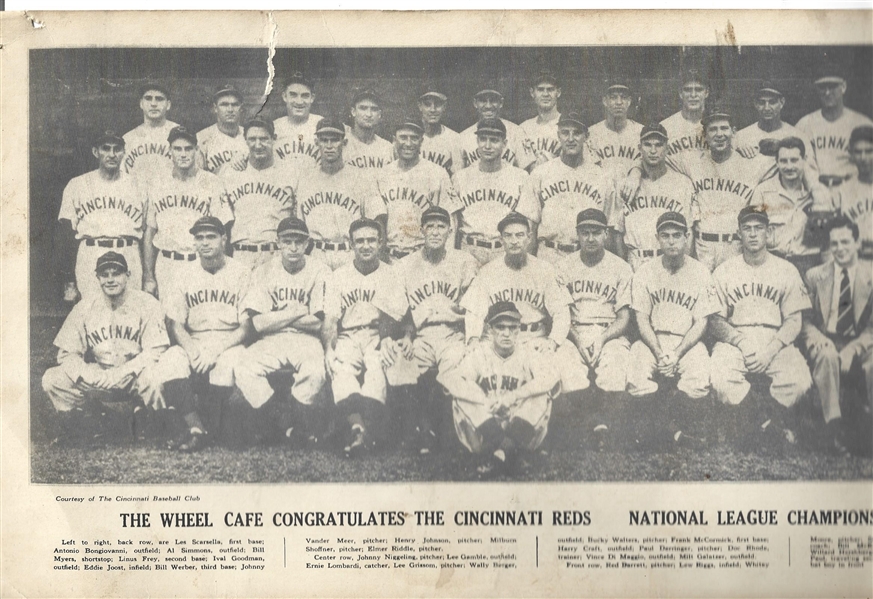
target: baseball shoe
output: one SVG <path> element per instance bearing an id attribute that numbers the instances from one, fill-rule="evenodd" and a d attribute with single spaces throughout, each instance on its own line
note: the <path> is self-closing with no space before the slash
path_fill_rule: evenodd
<path id="1" fill-rule="evenodd" d="M 203 449 L 206 445 L 206 435 L 201 432 L 191 432 L 188 438 L 178 446 L 177 450 L 184 453 L 194 453 Z"/>
<path id="2" fill-rule="evenodd" d="M 365 454 L 368 448 L 367 445 L 366 434 L 364 428 L 359 425 L 355 425 L 352 429 L 353 435 L 351 443 L 344 448 L 345 456 L 351 458 L 356 458 Z"/>
<path id="3" fill-rule="evenodd" d="M 492 455 L 484 462 L 478 465 L 476 469 L 476 475 L 479 480 L 490 480 L 496 477 L 504 470 L 505 462 Z"/>
<path id="4" fill-rule="evenodd" d="M 846 441 L 845 431 L 842 425 L 842 420 L 838 418 L 827 423 L 825 428 L 829 439 L 829 449 L 832 454 L 839 456 L 843 456 L 850 453 Z"/>
<path id="5" fill-rule="evenodd" d="M 680 430 L 679 430 L 674 433 L 673 438 L 674 446 L 692 449 L 698 449 L 703 448 L 706 444 L 706 440 L 692 436 Z"/>
<path id="6" fill-rule="evenodd" d="M 592 445 L 592 449 L 603 452 L 607 446 L 609 433 L 609 429 L 606 424 L 600 423 L 593 428 Z"/>

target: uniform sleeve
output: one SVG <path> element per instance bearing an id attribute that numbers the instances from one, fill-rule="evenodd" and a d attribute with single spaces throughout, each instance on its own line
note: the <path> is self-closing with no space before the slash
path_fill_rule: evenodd
<path id="1" fill-rule="evenodd" d="M 252 279 L 251 276 L 251 271 L 247 268 L 242 268 L 238 283 L 237 290 L 238 303 L 237 310 L 238 318 L 242 321 L 246 315 L 245 308 L 247 301 L 247 297 L 251 290 Z"/>
<path id="2" fill-rule="evenodd" d="M 400 321 L 404 316 L 408 309 L 408 300 L 403 285 L 397 283 L 402 279 L 394 266 L 381 265 L 379 270 L 386 269 L 386 271 L 380 279 L 373 302 L 374 306 L 395 320 Z"/>
<path id="3" fill-rule="evenodd" d="M 519 202 L 516 210 L 534 223 L 539 223 L 541 219 L 541 208 L 539 199 L 534 190 L 532 182 L 532 177 L 525 172 L 520 173 L 521 180 L 519 184 L 520 191 Z"/>
<path id="4" fill-rule="evenodd" d="M 702 270 L 701 292 L 692 314 L 695 319 L 699 320 L 711 315 L 720 313 L 722 309 L 721 301 L 714 278 L 710 273 L 706 272 L 705 266 Z"/>
<path id="5" fill-rule="evenodd" d="M 76 230 L 78 221 L 76 214 L 75 205 L 76 197 L 78 194 L 77 183 L 74 179 L 66 185 L 63 192 L 61 205 L 58 217 L 58 220 L 69 220 L 72 224 L 74 230 Z"/>
<path id="6" fill-rule="evenodd" d="M 487 297 L 483 287 L 481 273 L 475 277 L 460 302 L 460 306 L 468 312 L 484 318 L 487 313 L 488 305 Z"/>
<path id="7" fill-rule="evenodd" d="M 450 180 L 456 202 L 453 206 L 442 206 L 451 214 L 461 210 L 464 208 L 461 196 L 461 173 L 456 171 Z"/>
<path id="8" fill-rule="evenodd" d="M 451 163 L 449 171 L 453 174 L 465 167 L 461 150 L 460 135 L 456 135 L 450 145 L 450 149 Z"/>
<path id="9" fill-rule="evenodd" d="M 651 314 L 652 308 L 651 299 L 648 292 L 648 284 L 647 277 L 644 270 L 639 270 L 634 276 L 631 283 L 631 306 L 635 312 L 647 315 Z"/>
<path id="10" fill-rule="evenodd" d="M 437 206 L 445 209 L 451 214 L 461 209 L 462 207 L 459 197 L 452 181 L 443 168 L 438 181 L 439 194 Z"/>
<path id="11" fill-rule="evenodd" d="M 387 214 L 387 209 L 384 201 L 381 196 L 377 182 L 375 177 L 367 172 L 360 172 L 359 187 L 361 196 L 362 214 L 365 218 L 373 219 L 381 215 Z"/>
<path id="12" fill-rule="evenodd" d="M 273 307 L 273 302 L 269 290 L 269 275 L 267 271 L 270 263 L 263 264 L 256 269 L 251 279 L 250 287 L 241 304 L 244 311 L 249 310 L 256 313 L 263 314 L 270 312 Z"/>
<path id="13" fill-rule="evenodd" d="M 87 343 L 83 323 L 83 312 L 86 310 L 84 301 L 80 301 L 69 314 L 65 320 L 53 343 L 54 346 L 68 353 L 83 356 L 87 350 Z"/>
<path id="14" fill-rule="evenodd" d="M 153 298 L 148 302 L 150 306 L 146 317 L 141 345 L 144 351 L 162 349 L 166 349 L 170 344 L 167 332 L 163 310 L 159 302 Z"/>
<path id="15" fill-rule="evenodd" d="M 331 271 L 326 266 L 318 269 L 313 285 L 310 296 L 309 305 L 309 311 L 310 315 L 314 316 L 325 313 L 326 292 L 327 278 Z"/>
<path id="16" fill-rule="evenodd" d="M 340 289 L 337 279 L 338 270 L 327 274 L 325 281 L 325 287 L 324 310 L 326 316 L 333 317 L 340 321 L 342 317 L 342 311 Z"/>
<path id="17" fill-rule="evenodd" d="M 691 178 L 691 171 L 688 160 L 689 156 L 695 154 L 692 152 L 678 152 L 674 154 L 667 156 L 666 161 L 668 166 L 678 173 L 690 178 Z"/>
<path id="18" fill-rule="evenodd" d="M 802 311 L 813 308 L 812 307 L 808 291 L 796 267 L 789 264 L 784 264 L 788 268 L 780 272 L 787 278 L 786 292 L 781 303 L 781 311 L 783 318 Z"/>
<path id="19" fill-rule="evenodd" d="M 617 231 L 625 233 L 625 223 L 623 205 L 620 195 L 616 192 L 614 186 L 610 186 L 606 191 L 604 198 L 604 205 L 603 210 L 607 218 L 607 225 Z"/>
<path id="20" fill-rule="evenodd" d="M 168 317 L 178 323 L 183 325 L 187 323 L 188 313 L 188 308 L 184 291 L 179 285 L 173 285 L 168 296 L 166 303 L 166 312 Z"/>
<path id="21" fill-rule="evenodd" d="M 216 217 L 225 225 L 234 219 L 230 206 L 227 202 L 228 196 L 226 189 L 222 180 L 216 175 L 212 184 L 212 189 L 210 193 L 210 205 L 209 210 L 211 215 Z"/>
<path id="22" fill-rule="evenodd" d="M 555 314 L 562 310 L 566 310 L 569 305 L 574 303 L 566 287 L 560 283 L 556 273 L 551 269 L 543 271 L 543 284 L 545 288 L 545 298 L 546 308 L 553 319 Z"/>
<path id="23" fill-rule="evenodd" d="M 617 311 L 624 307 L 630 307 L 632 304 L 632 299 L 631 288 L 633 276 L 633 271 L 627 263 L 620 263 L 620 274 L 617 285 L 615 309 Z"/>
<path id="24" fill-rule="evenodd" d="M 521 128 L 517 127 L 514 136 L 513 134 L 512 151 L 515 153 L 516 157 L 517 166 L 522 169 L 526 169 L 536 162 L 536 158 L 533 152 L 529 150 L 529 144 L 525 144 L 525 134 Z"/>
<path id="25" fill-rule="evenodd" d="M 157 212 L 149 194 L 146 194 L 146 198 L 144 204 L 145 216 L 145 220 L 146 226 L 150 228 L 157 229 L 158 227 L 156 219 L 156 214 Z"/>
<path id="26" fill-rule="evenodd" d="M 729 316 L 729 304 L 727 298 L 727 275 L 725 274 L 724 263 L 714 270 L 713 276 L 718 300 L 720 305 L 718 312 L 713 312 L 713 314 L 717 313 L 727 319 Z"/>

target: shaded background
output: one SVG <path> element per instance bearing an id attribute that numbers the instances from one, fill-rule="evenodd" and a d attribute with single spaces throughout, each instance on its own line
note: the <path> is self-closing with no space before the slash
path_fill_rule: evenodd
<path id="1" fill-rule="evenodd" d="M 476 121 L 471 97 L 489 81 L 506 95 L 502 116 L 518 123 L 537 114 L 528 93 L 530 78 L 543 69 L 553 70 L 562 80 L 561 110 L 579 109 L 590 124 L 602 119 L 601 93 L 607 78 L 624 77 L 633 87 L 636 100 L 631 117 L 642 122 L 662 119 L 679 110 L 678 91 L 681 71 L 693 67 L 710 77 L 713 97 L 726 103 L 736 116 L 737 129 L 757 120 L 751 98 L 761 79 L 773 79 L 787 97 L 782 119 L 792 124 L 819 106 L 812 83 L 812 72 L 825 57 L 842 65 L 849 79 L 846 105 L 869 115 L 873 114 L 873 74 L 870 47 L 751 47 L 646 47 L 442 48 L 277 49 L 273 62 L 279 82 L 267 98 L 263 96 L 267 80 L 267 51 L 263 49 L 71 49 L 31 50 L 30 57 L 30 233 L 31 313 L 57 315 L 66 311 L 60 301 L 60 286 L 53 260 L 55 224 L 64 187 L 70 179 L 96 167 L 89 145 L 95 131 L 113 129 L 123 133 L 143 122 L 137 98 L 139 85 L 152 78 L 168 84 L 173 95 L 169 119 L 197 130 L 212 124 L 211 95 L 218 85 L 230 83 L 245 91 L 247 114 L 275 118 L 285 114 L 281 96 L 281 77 L 302 70 L 315 84 L 314 114 L 347 116 L 349 99 L 356 89 L 372 87 L 383 96 L 383 137 L 392 123 L 407 114 L 417 114 L 416 100 L 424 83 L 432 80 L 450 97 L 445 123 L 459 132 Z"/>

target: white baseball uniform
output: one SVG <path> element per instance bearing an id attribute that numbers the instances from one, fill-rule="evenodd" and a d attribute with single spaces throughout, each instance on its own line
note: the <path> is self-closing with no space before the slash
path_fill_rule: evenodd
<path id="1" fill-rule="evenodd" d="M 558 135 L 558 126 L 557 124 L 560 119 L 560 114 L 557 114 L 555 118 L 544 122 L 540 122 L 540 117 L 537 116 L 522 122 L 520 126 L 525 136 L 525 138 L 531 145 L 530 151 L 538 161 L 542 162 L 550 160 L 559 156 L 561 144 Z"/>
<path id="2" fill-rule="evenodd" d="M 74 178 L 64 188 L 58 220 L 69 220 L 79 242 L 75 270 L 76 284 L 83 298 L 102 295 L 95 273 L 97 258 L 111 249 L 124 256 L 131 274 L 128 286 L 135 289 L 141 289 L 142 275 L 140 252 L 140 244 L 145 224 L 145 200 L 134 178 L 121 173 L 116 180 L 105 180 L 97 169 Z"/>
<path id="3" fill-rule="evenodd" d="M 873 185 L 864 182 L 855 177 L 840 185 L 834 192 L 835 208 L 839 209 L 842 213 L 858 225 L 862 247 L 861 253 L 865 259 L 869 260 L 873 259 Z"/>
<path id="4" fill-rule="evenodd" d="M 618 132 L 611 129 L 607 126 L 607 121 L 603 120 L 591 126 L 589 130 L 588 145 L 603 168 L 608 171 L 612 178 L 619 179 L 626 177 L 630 169 L 637 164 L 640 157 L 639 146 L 641 133 L 643 126 L 635 121 L 628 119 L 622 131 Z"/>
<path id="5" fill-rule="evenodd" d="M 796 137 L 804 141 L 806 148 L 806 161 L 812 168 L 816 168 L 814 151 L 809 145 L 808 136 L 788 123 L 782 122 L 780 127 L 773 131 L 765 131 L 760 128 L 759 124 L 756 122 L 737 132 L 733 137 L 732 144 L 735 149 L 753 157 L 753 159 L 763 167 L 774 167 L 775 157 L 759 154 L 759 143 L 765 139 L 780 140 L 789 137 Z"/>
<path id="6" fill-rule="evenodd" d="M 716 269 L 714 276 L 722 305 L 720 313 L 734 327 L 761 353 L 772 339 L 778 339 L 783 345 L 764 372 L 771 379 L 770 392 L 773 398 L 786 407 L 793 406 L 812 385 L 811 375 L 805 360 L 794 343 L 799 329 L 790 334 L 780 330 L 786 318 L 811 308 L 809 296 L 797 269 L 787 261 L 769 254 L 762 265 L 752 266 L 740 255 L 727 261 Z M 750 385 L 746 378 L 748 370 L 742 353 L 738 347 L 723 342 L 715 343 L 712 354 L 713 363 L 719 366 L 712 371 L 712 385 L 717 397 L 723 404 L 739 405 L 748 393 Z"/>
<path id="7" fill-rule="evenodd" d="M 279 331 L 268 333 L 247 348 L 235 368 L 236 385 L 255 409 L 265 404 L 274 393 L 266 375 L 284 369 L 293 369 L 294 381 L 291 390 L 293 397 L 302 404 L 311 405 L 325 383 L 324 352 L 318 335 L 300 330 L 292 323 Z M 293 311 L 296 315 L 323 318 L 326 286 L 330 271 L 327 266 L 318 261 L 307 259 L 303 268 L 294 274 L 288 273 L 283 264 L 281 255 L 277 255 L 254 271 L 250 289 L 243 303 L 244 308 L 255 314 L 264 314 L 277 311 Z"/>
<path id="8" fill-rule="evenodd" d="M 614 322 L 618 311 L 631 306 L 631 284 L 633 272 L 628 264 L 610 252 L 605 252 L 602 260 L 590 268 L 583 262 L 578 253 L 566 256 L 557 264 L 558 282 L 566 287 L 573 301 L 570 307 L 571 319 L 571 337 L 575 337 L 578 346 L 591 347 L 596 337 L 601 336 L 608 326 Z M 601 390 L 609 392 L 622 392 L 626 387 L 630 345 L 628 340 L 624 335 L 605 342 L 598 357 L 591 363 L 583 352 L 579 352 L 585 367 L 585 378 L 589 377 L 589 369 L 595 371 L 596 377 L 595 383 Z"/>
<path id="9" fill-rule="evenodd" d="M 236 135 L 230 136 L 219 129 L 217 123 L 203 129 L 197 133 L 198 147 L 200 155 L 200 166 L 211 173 L 222 174 L 226 166 L 237 163 L 240 159 L 247 158 L 249 154 L 249 149 L 245 140 L 243 127 L 239 126 Z"/>
<path id="10" fill-rule="evenodd" d="M 500 119 L 506 127 L 506 148 L 501 159 L 508 165 L 526 169 L 536 162 L 536 158 L 525 143 L 527 138 L 520 126 L 505 119 Z M 478 148 L 478 141 L 476 133 L 478 124 L 474 124 L 460 133 L 461 154 L 464 168 L 468 167 L 477 163 L 479 159 Z"/>
<path id="11" fill-rule="evenodd" d="M 422 158 L 444 168 L 451 175 L 461 169 L 464 165 L 460 147 L 460 134 L 444 125 L 440 125 L 440 133 L 431 137 L 425 133 L 422 138 L 422 144 L 420 154 Z"/>
<path id="12" fill-rule="evenodd" d="M 275 119 L 273 123 L 276 136 L 274 147 L 275 154 L 282 161 L 294 159 L 300 160 L 303 167 L 311 167 L 317 165 L 319 157 L 319 150 L 316 144 L 316 126 L 322 120 L 321 116 L 310 114 L 306 122 L 298 124 L 291 121 L 290 117 L 286 116 Z"/>
<path id="13" fill-rule="evenodd" d="M 109 402 L 125 399 L 125 395 L 132 393 L 142 398 L 147 405 L 152 405 L 154 399 L 160 392 L 158 381 L 154 376 L 155 362 L 168 347 L 169 341 L 160 304 L 149 294 L 133 289 L 127 289 L 123 304 L 113 309 L 103 294 L 84 299 L 74 306 L 64 322 L 54 341 L 54 345 L 58 348 L 58 366 L 48 369 L 43 376 L 42 385 L 57 411 L 64 412 L 83 407 L 90 400 Z M 92 384 L 104 370 L 124 366 L 134 377 L 123 382 L 123 386 L 112 390 L 83 389 L 82 384 Z"/>
<path id="14" fill-rule="evenodd" d="M 704 128 L 700 121 L 692 122 L 685 119 L 680 111 L 661 121 L 668 134 L 668 155 L 672 156 L 684 152 L 695 152 L 708 149 L 705 137 Z"/>
<path id="15" fill-rule="evenodd" d="M 677 272 L 671 272 L 664 267 L 662 259 L 656 259 L 643 264 L 635 274 L 632 284 L 632 306 L 639 319 L 648 316 L 660 346 L 665 351 L 674 351 L 695 322 L 718 312 L 720 308 L 718 296 L 712 276 L 706 267 L 689 256 L 685 256 L 683 265 Z M 677 370 L 677 389 L 692 399 L 704 398 L 708 393 L 710 385 L 710 359 L 708 351 L 702 342 L 698 342 L 679 359 Z M 628 392 L 634 396 L 645 396 L 656 392 L 659 385 L 652 379 L 658 362 L 652 351 L 641 339 L 632 344 L 628 373 Z"/>
<path id="16" fill-rule="evenodd" d="M 804 188 L 796 191 L 784 188 L 778 175 L 760 183 L 755 190 L 750 205 L 764 207 L 770 222 L 770 229 L 768 237 L 768 248 L 783 257 L 796 256 L 810 256 L 821 253 L 819 248 L 806 246 L 803 242 L 808 217 L 804 210 L 813 204 L 812 194 Z"/>
<path id="17" fill-rule="evenodd" d="M 179 125 L 167 119 L 161 127 L 152 127 L 144 123 L 124 134 L 123 139 L 125 143 L 125 155 L 121 168 L 124 173 L 135 176 L 142 185 L 147 186 L 152 177 L 160 173 L 172 169 L 172 158 L 168 137 L 172 129 Z"/>
<path id="18" fill-rule="evenodd" d="M 839 118 L 834 121 L 827 121 L 819 110 L 802 117 L 796 124 L 796 128 L 804 133 L 803 139 L 811 144 L 812 148 L 807 148 L 807 152 L 814 155 L 819 171 L 823 175 L 831 175 L 844 177 L 854 177 L 857 173 L 857 169 L 849 160 L 849 151 L 848 142 L 853 129 L 860 126 L 873 126 L 873 121 L 865 115 L 845 107 Z"/>
<path id="19" fill-rule="evenodd" d="M 365 143 L 356 137 L 352 129 L 346 126 L 346 135 L 347 143 L 343 151 L 343 158 L 346 164 L 361 169 L 379 169 L 393 161 L 395 157 L 393 144 L 376 134 L 371 143 Z"/>

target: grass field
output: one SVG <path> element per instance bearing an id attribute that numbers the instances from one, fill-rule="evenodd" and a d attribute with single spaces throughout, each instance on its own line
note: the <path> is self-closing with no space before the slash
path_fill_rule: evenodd
<path id="1" fill-rule="evenodd" d="M 384 450 L 352 462 L 330 449 L 301 450 L 279 445 L 232 449 L 213 445 L 194 455 L 166 452 L 157 441 L 134 444 L 120 419 L 115 431 L 97 446 L 60 448 L 50 444 L 57 432 L 53 408 L 39 385 L 43 371 L 54 363 L 56 353 L 50 344 L 63 319 L 42 314 L 31 319 L 31 478 L 34 483 L 66 484 L 259 483 L 317 482 L 396 482 L 473 480 L 474 462 L 457 446 L 425 456 L 406 454 L 399 450 Z M 550 481 L 712 481 L 813 480 L 856 480 L 873 478 L 873 458 L 833 456 L 824 451 L 825 441 L 813 426 L 812 414 L 807 414 L 807 426 L 801 430 L 799 444 L 784 448 L 760 448 L 753 452 L 740 451 L 722 443 L 705 449 L 672 448 L 641 452 L 625 446 L 598 450 L 578 441 L 578 431 L 583 430 L 581 414 L 574 412 L 561 420 L 565 430 L 571 432 L 551 441 L 548 452 L 537 455 L 532 468 L 511 479 L 504 475 L 495 480 Z"/>

